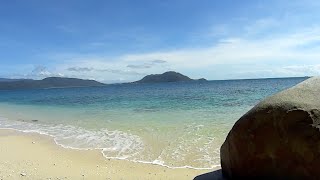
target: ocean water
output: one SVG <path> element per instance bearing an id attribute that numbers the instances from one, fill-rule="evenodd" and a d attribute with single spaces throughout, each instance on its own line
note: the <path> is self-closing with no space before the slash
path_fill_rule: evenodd
<path id="1" fill-rule="evenodd" d="M 88 149 L 100 149 L 105 157 L 129 160 L 136 162 L 156 164 L 172 168 L 213 168 L 220 165 L 219 150 L 233 124 L 245 113 L 262 99 L 268 96 L 302 82 L 305 78 L 283 78 L 277 79 L 238 80 L 176 83 L 110 85 L 105 87 L 72 88 L 0 91 L 0 128 L 11 128 L 26 132 L 35 132 L 52 136 L 57 144 L 67 148 Z"/>

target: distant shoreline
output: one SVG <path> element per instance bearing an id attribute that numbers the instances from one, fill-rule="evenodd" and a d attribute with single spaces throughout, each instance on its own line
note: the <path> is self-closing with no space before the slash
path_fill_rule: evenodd
<path id="1" fill-rule="evenodd" d="M 48 77 L 41 80 L 25 79 L 12 79 L 0 78 L 0 90 L 4 90 L 27 89 L 43 89 L 64 88 L 68 88 L 91 87 L 95 87 L 111 85 L 126 84 L 144 84 L 167 83 L 173 83 L 177 82 L 181 83 L 190 82 L 199 82 L 201 83 L 209 81 L 204 78 L 197 79 L 193 79 L 189 77 L 178 72 L 172 71 L 168 71 L 161 74 L 152 74 L 148 75 L 137 81 L 132 82 L 120 83 L 113 83 L 109 84 L 103 83 L 93 80 L 73 78 L 63 77 Z M 284 77 L 268 78 L 246 79 L 237 79 L 215 80 L 209 80 L 212 81 L 220 81 L 253 80 L 274 79 L 297 78 L 309 78 L 309 75 L 304 77 Z"/>
<path id="2" fill-rule="evenodd" d="M 236 81 L 255 80 L 260 80 L 285 79 L 294 79 L 299 78 L 303 79 L 303 78 L 307 79 L 313 77 L 311 76 L 306 76 L 302 77 L 275 77 L 265 78 L 239 79 L 223 79 L 200 81 L 187 81 L 169 82 L 164 82 L 146 83 L 129 82 L 119 83 L 111 83 L 109 84 L 97 82 L 101 84 L 99 85 L 81 86 L 72 86 L 60 87 L 62 86 L 52 87 L 34 88 L 24 88 L 6 89 L 2 89 L 1 87 L 1 83 L 5 83 L 0 81 L 0 91 L 3 90 L 7 91 L 8 90 L 15 90 L 34 89 L 55 89 L 74 88 L 79 88 L 98 87 L 106 87 L 112 85 L 130 85 L 149 84 L 153 84 L 172 83 L 190 83 L 197 82 L 201 83 L 205 82 L 224 81 Z M 11 80 L 10 83 L 12 82 Z M 81 78 L 80 80 L 82 80 Z M 13 82 L 15 82 L 14 80 Z"/>

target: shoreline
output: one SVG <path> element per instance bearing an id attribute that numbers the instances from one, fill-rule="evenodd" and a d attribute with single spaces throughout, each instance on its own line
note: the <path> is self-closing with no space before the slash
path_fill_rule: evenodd
<path id="1" fill-rule="evenodd" d="M 164 158 L 160 157 L 161 153 L 167 148 L 167 139 L 163 139 L 160 141 L 164 146 L 159 146 L 157 136 L 147 139 L 146 133 L 142 134 L 130 130 L 118 128 L 119 127 L 113 128 L 88 129 L 75 125 L 69 125 L 63 126 L 63 123 L 50 124 L 45 122 L 53 121 L 62 117 L 56 117 L 53 112 L 59 113 L 61 109 L 55 110 L 47 114 L 46 110 L 42 111 L 33 107 L 23 105 L 9 104 L 1 103 L 0 124 L 0 129 L 6 129 L 13 130 L 25 133 L 36 133 L 41 135 L 48 136 L 54 140 L 55 144 L 64 148 L 79 150 L 98 150 L 106 159 L 124 160 L 137 163 L 151 164 L 173 169 L 182 169 L 186 168 L 200 170 L 213 170 L 220 167 L 220 162 L 216 161 L 217 157 L 214 151 L 209 151 L 216 156 L 211 156 L 213 158 L 206 161 L 206 157 L 202 156 L 206 151 L 202 154 L 198 152 L 201 156 L 194 158 L 191 155 L 189 160 L 180 159 L 176 161 L 175 156 L 170 159 L 169 155 Z M 125 150 L 122 154 L 113 153 L 110 149 L 109 144 L 116 144 L 119 140 L 120 145 L 125 144 L 121 147 L 127 147 L 126 138 L 133 142 L 133 153 Z M 97 136 L 93 145 L 87 142 L 89 138 L 86 138 L 85 133 L 91 136 Z M 106 143 L 103 141 L 109 136 L 109 133 L 117 133 L 114 135 L 110 135 L 116 137 L 114 140 L 110 137 L 110 143 L 107 138 Z M 149 146 L 153 147 L 145 154 L 143 154 L 144 148 Z M 68 139 L 70 136 L 74 142 L 80 142 L 78 143 L 68 143 L 72 141 L 64 141 L 64 138 Z M 138 151 L 142 153 L 136 157 L 129 157 Z M 202 146 L 192 145 L 189 147 L 201 149 Z M 177 149 L 179 142 L 171 144 Z M 123 136 L 118 139 L 116 139 L 118 135 Z M 50 119 L 44 119 L 48 117 L 55 117 Z M 131 150 L 131 144 L 127 149 Z M 38 121 L 42 121 L 45 123 L 38 123 Z M 185 162 L 180 163 L 179 160 L 180 160 Z M 72 133 L 64 133 L 66 132 L 74 132 Z M 36 116 L 38 112 L 40 115 Z M 134 147 L 137 143 L 137 147 Z"/>
<path id="2" fill-rule="evenodd" d="M 212 168 L 200 168 L 187 165 L 185 166 L 180 166 L 178 167 L 166 165 L 161 163 L 157 163 L 157 160 L 152 161 L 134 160 L 130 160 L 123 158 L 115 157 L 111 157 L 105 156 L 105 154 L 103 152 L 104 148 L 77 148 L 69 146 L 64 145 L 57 142 L 55 138 L 57 138 L 55 136 L 45 133 L 37 131 L 30 130 L 22 130 L 11 128 L 0 128 L 0 132 L 2 130 L 15 131 L 18 133 L 33 134 L 37 134 L 40 136 L 44 136 L 53 140 L 54 144 L 63 148 L 68 149 L 84 151 L 99 151 L 104 158 L 107 159 L 119 160 L 123 160 L 134 163 L 150 164 L 151 165 L 159 166 L 171 169 L 184 169 L 203 170 L 215 170 L 221 168 L 221 166 L 219 165 L 213 165 Z M 1 115 L 0 117 L 1 119 Z"/>
<path id="3" fill-rule="evenodd" d="M 58 178 L 63 179 L 104 179 L 108 178 L 113 179 L 172 179 L 192 179 L 198 175 L 210 172 L 221 168 L 207 169 L 175 168 L 171 168 L 156 164 L 151 163 L 135 162 L 123 159 L 105 158 L 99 149 L 93 150 L 83 150 L 66 148 L 56 144 L 52 136 L 31 132 L 24 132 L 12 129 L 0 129 L 0 157 L 3 161 L 0 164 L 0 178 L 7 179 L 13 179 L 23 177 L 27 179 L 54 179 Z"/>

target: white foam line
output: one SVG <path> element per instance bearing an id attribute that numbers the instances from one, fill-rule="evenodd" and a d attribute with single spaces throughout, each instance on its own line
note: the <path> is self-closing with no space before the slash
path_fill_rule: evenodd
<path id="1" fill-rule="evenodd" d="M 129 160 L 125 158 L 114 157 L 110 157 L 106 156 L 102 153 L 105 158 L 111 159 L 124 160 L 136 163 L 150 164 L 155 165 L 161 166 L 171 169 L 182 169 L 186 168 L 188 169 L 205 170 L 211 170 L 218 167 L 221 167 L 221 165 L 213 165 L 209 168 L 201 168 L 190 166 L 176 166 L 178 167 L 173 166 L 169 166 L 162 163 L 160 163 L 156 160 L 152 161 L 153 162 L 148 161 L 136 160 Z"/>
<path id="2" fill-rule="evenodd" d="M 130 160 L 125 158 L 117 157 L 109 157 L 107 156 L 102 152 L 106 149 L 104 148 L 76 148 L 58 143 L 55 136 L 48 134 L 44 132 L 33 130 L 22 130 L 11 128 L 0 128 L 1 131 L 1 129 L 6 130 L 13 130 L 25 133 L 39 133 L 37 134 L 48 136 L 52 138 L 57 145 L 62 147 L 66 149 L 83 150 L 101 150 L 102 155 L 107 159 L 125 160 L 130 162 L 139 163 L 156 165 L 164 167 L 171 169 L 181 169 L 188 168 L 186 169 L 205 170 L 210 170 L 221 167 L 221 165 L 213 165 L 209 168 L 201 168 L 190 166 L 176 166 L 178 167 L 173 166 L 169 166 L 159 162 L 160 161 L 155 160 L 151 162 L 151 161 L 134 160 Z"/>

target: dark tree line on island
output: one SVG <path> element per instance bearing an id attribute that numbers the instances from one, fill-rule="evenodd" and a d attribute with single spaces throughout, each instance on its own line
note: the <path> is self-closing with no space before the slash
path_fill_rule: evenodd
<path id="1" fill-rule="evenodd" d="M 23 79 L 12 79 L 0 78 L 0 90 L 23 89 L 33 89 L 54 88 L 78 87 L 104 86 L 108 84 L 106 84 L 93 80 L 87 80 L 74 78 L 56 77 L 49 77 L 41 80 Z M 132 82 L 136 84 L 143 83 L 155 83 L 176 82 L 200 81 L 206 81 L 205 79 L 201 79 L 195 80 L 176 72 L 170 71 L 162 74 L 156 74 L 148 75 L 138 81 Z"/>

